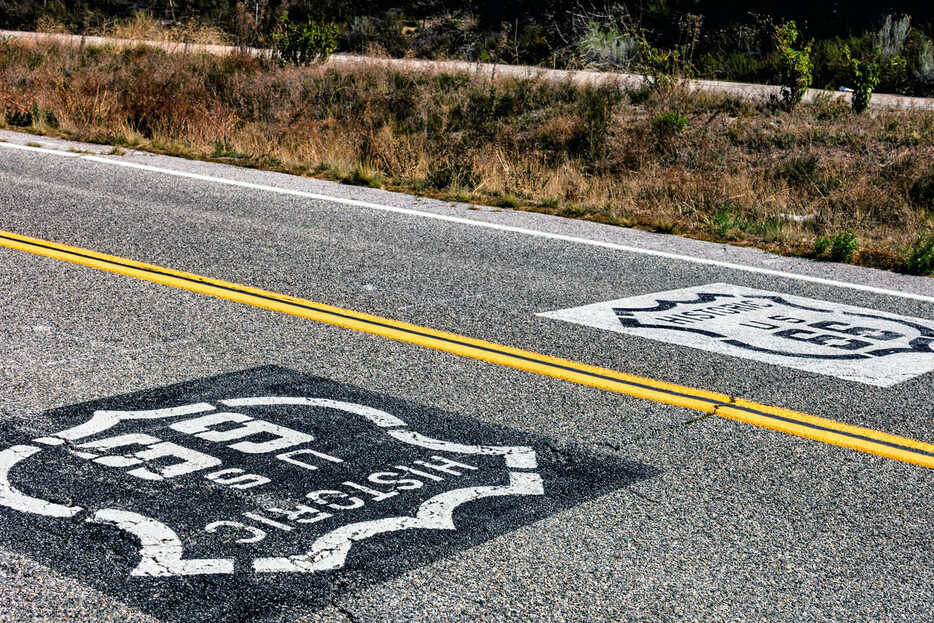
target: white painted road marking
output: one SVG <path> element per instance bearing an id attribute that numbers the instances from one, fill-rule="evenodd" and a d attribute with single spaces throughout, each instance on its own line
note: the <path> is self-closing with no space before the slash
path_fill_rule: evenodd
<path id="1" fill-rule="evenodd" d="M 380 409 L 356 403 L 304 396 L 252 396 L 217 401 L 227 407 L 322 408 L 357 415 L 388 437 L 406 446 L 457 455 L 501 457 L 510 479 L 507 485 L 480 486 L 457 482 L 468 472 L 484 473 L 479 467 L 443 456 L 431 455 L 429 460 L 404 459 L 415 467 L 393 465 L 394 471 L 366 469 L 330 489 L 291 491 L 292 501 L 276 507 L 264 506 L 260 497 L 237 496 L 251 508 L 263 508 L 262 512 L 242 512 L 241 516 L 288 533 L 329 518 L 344 522 L 318 535 L 297 532 L 291 548 L 306 549 L 305 553 L 288 555 L 276 550 L 253 558 L 253 572 L 317 572 L 342 568 L 354 543 L 382 534 L 413 529 L 456 530 L 452 515 L 459 506 L 488 497 L 545 495 L 540 474 L 530 471 L 538 468 L 536 453 L 530 446 L 496 446 L 458 443 L 432 438 L 410 430 L 406 422 Z M 199 403 L 148 410 L 96 410 L 86 422 L 40 439 L 70 442 L 49 444 L 47 448 L 17 444 L 0 451 L 0 505 L 22 513 L 69 519 L 85 510 L 81 507 L 67 507 L 23 494 L 10 481 L 11 468 L 46 451 L 59 461 L 64 451 L 96 464 L 156 483 L 175 478 L 174 487 L 197 487 L 207 481 L 242 491 L 272 483 L 271 479 L 233 466 L 204 474 L 226 462 L 201 450 L 222 447 L 248 455 L 264 454 L 304 470 L 319 468 L 292 458 L 300 451 L 333 463 L 345 463 L 342 459 L 306 448 L 276 455 L 280 450 L 319 441 L 312 435 L 242 414 L 218 411 L 211 403 Z M 105 508 L 89 512 L 86 522 L 111 525 L 132 535 L 139 543 L 139 562 L 129 575 L 159 577 L 234 573 L 234 558 L 184 559 L 185 545 L 166 517 L 157 518 L 125 509 Z M 373 505 L 428 485 L 445 488 L 442 492 L 426 493 L 414 516 L 400 515 L 387 506 L 384 518 L 363 520 L 352 511 Z M 209 521 L 202 531 L 213 535 L 220 526 L 247 531 L 251 536 L 234 541 L 242 545 L 262 541 L 266 531 L 228 519 Z M 153 436 L 177 433 L 203 449 L 197 450 Z M 149 469 L 140 466 L 165 457 L 181 460 Z M 74 442 L 106 432 L 117 433 L 70 447 Z M 131 455 L 106 454 L 137 446 L 145 448 Z M 289 476 L 283 484 L 302 486 L 303 481 Z M 30 470 L 22 467 L 18 478 L 29 481 Z M 386 452 L 386 443 L 380 437 L 378 452 Z M 259 435 L 263 442 L 238 441 Z M 136 505 L 148 509 L 147 500 L 136 500 Z M 165 512 L 165 506 L 156 506 L 149 513 Z M 262 469 L 274 469 L 268 456 Z M 425 475 L 421 481 L 403 475 Z M 199 473 L 203 478 L 181 478 Z M 110 431 L 118 426 L 131 431 Z M 366 459 L 357 454 L 347 460 Z M 142 425 L 147 432 L 132 431 Z M 127 491 L 139 490 L 131 483 Z"/>
<path id="2" fill-rule="evenodd" d="M 458 507 L 466 503 L 489 497 L 513 495 L 545 495 L 540 475 L 533 473 L 509 472 L 510 480 L 509 485 L 473 487 L 448 491 L 437 495 L 422 503 L 414 517 L 394 517 L 346 525 L 319 537 L 306 554 L 288 557 L 256 559 L 253 569 L 258 572 L 275 572 L 296 571 L 307 572 L 324 571 L 343 567 L 353 543 L 384 533 L 413 529 L 456 530 L 452 515 Z"/>
<path id="3" fill-rule="evenodd" d="M 16 445 L 0 451 L 0 505 L 21 512 L 51 517 L 66 518 L 73 517 L 82 511 L 82 507 L 61 505 L 23 494 L 10 483 L 9 473 L 13 467 L 22 461 L 40 452 L 41 448 L 23 445 Z"/>
<path id="4" fill-rule="evenodd" d="M 230 574 L 234 572 L 234 559 L 182 559 L 183 545 L 175 532 L 163 523 L 137 513 L 116 509 L 105 508 L 96 512 L 87 522 L 109 524 L 134 536 L 140 541 L 139 555 L 141 559 L 137 566 L 132 570 L 131 575 L 136 576 L 165 577 L 210 574 Z"/>
<path id="5" fill-rule="evenodd" d="M 618 244 L 500 224 L 351 199 L 272 186 L 146 165 L 115 159 L 10 143 L 0 141 L 0 147 L 38 152 L 52 155 L 77 158 L 81 160 L 195 180 L 340 204 L 355 207 L 389 212 L 535 237 L 579 244 L 636 254 L 723 268 L 749 273 L 766 275 L 908 299 L 934 303 L 934 297 L 872 286 L 781 271 Z"/>
<path id="6" fill-rule="evenodd" d="M 882 387 L 888 387 L 934 370 L 934 321 L 883 313 L 873 310 L 733 285 L 718 283 L 621 299 L 539 314 L 544 317 L 768 363 Z"/>

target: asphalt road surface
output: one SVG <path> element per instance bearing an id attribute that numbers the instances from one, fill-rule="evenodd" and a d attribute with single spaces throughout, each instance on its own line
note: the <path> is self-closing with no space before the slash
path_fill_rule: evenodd
<path id="1" fill-rule="evenodd" d="M 821 263 L 539 215 L 448 203 L 258 171 L 138 153 L 107 155 L 108 149 L 0 131 L 0 621 L 922 621 L 934 610 L 934 374 L 934 281 L 854 267 Z"/>

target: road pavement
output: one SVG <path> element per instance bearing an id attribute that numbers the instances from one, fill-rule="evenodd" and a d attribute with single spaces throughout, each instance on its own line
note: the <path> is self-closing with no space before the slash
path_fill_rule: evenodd
<path id="1" fill-rule="evenodd" d="M 919 621 L 934 605 L 931 495 L 934 454 L 934 283 L 929 279 L 793 258 L 541 215 L 413 198 L 383 191 L 135 152 L 110 157 L 108 148 L 0 132 L 0 487 L 0 620 L 175 621 L 219 620 L 296 621 Z"/>

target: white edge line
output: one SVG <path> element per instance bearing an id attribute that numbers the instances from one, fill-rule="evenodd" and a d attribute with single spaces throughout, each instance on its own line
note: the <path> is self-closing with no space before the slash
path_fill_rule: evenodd
<path id="1" fill-rule="evenodd" d="M 0 141 L 0 147 L 7 147 L 61 156 L 76 157 L 83 160 L 191 179 L 341 204 L 351 206 L 426 218 L 447 222 L 596 247 L 631 253 L 784 278 L 902 298 L 934 303 L 934 296 L 929 296 L 793 273 L 671 253 L 564 235 L 446 215 L 436 214 L 411 209 L 284 188 L 170 169 L 71 152 L 20 145 Z"/>

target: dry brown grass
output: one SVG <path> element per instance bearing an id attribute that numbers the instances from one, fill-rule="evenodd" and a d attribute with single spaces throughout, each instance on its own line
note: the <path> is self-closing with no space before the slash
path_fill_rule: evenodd
<path id="1" fill-rule="evenodd" d="M 214 45 L 231 45 L 231 36 L 216 26 L 196 20 L 190 20 L 173 24 L 155 19 L 146 12 L 137 12 L 130 18 L 114 20 L 99 28 L 86 31 L 80 34 L 91 35 L 136 41 L 154 41 L 162 43 L 180 43 Z M 41 16 L 37 23 L 35 31 L 56 34 L 67 34 L 70 30 L 60 22 L 49 16 Z"/>
<path id="2" fill-rule="evenodd" d="M 934 112 L 894 112 L 855 116 L 830 98 L 790 112 L 712 94 L 691 94 L 681 89 L 630 92 L 529 81 L 483 79 L 439 73 L 410 74 L 376 68 L 282 68 L 258 59 L 173 55 L 146 49 L 122 50 L 79 49 L 0 42 L 0 122 L 36 132 L 262 167 L 461 200 L 538 210 L 568 216 L 763 247 L 786 253 L 810 254 L 816 238 L 852 231 L 860 238 L 862 250 L 853 260 L 889 268 L 905 267 L 900 251 L 934 225 Z"/>

